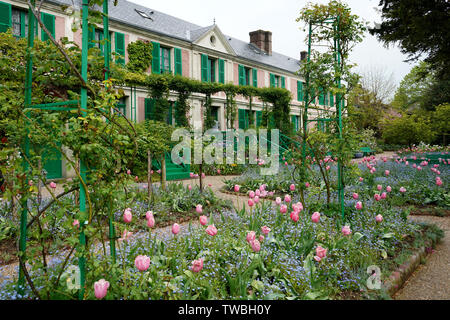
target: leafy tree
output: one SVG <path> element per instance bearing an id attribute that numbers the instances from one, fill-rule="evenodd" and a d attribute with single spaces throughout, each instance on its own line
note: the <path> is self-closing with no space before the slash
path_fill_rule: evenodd
<path id="1" fill-rule="evenodd" d="M 386 144 L 391 144 L 406 145 L 410 147 L 414 144 L 417 144 L 421 142 L 429 143 L 433 140 L 435 133 L 432 129 L 429 118 L 428 117 L 415 114 L 412 115 L 404 114 L 400 117 L 385 121 L 383 131 L 383 138 Z"/>
<path id="2" fill-rule="evenodd" d="M 443 104 L 437 107 L 435 111 L 432 115 L 432 126 L 434 131 L 438 137 L 442 135 L 442 141 L 443 145 L 447 145 L 447 138 L 450 134 L 450 105 L 448 102 L 447 104 Z"/>
<path id="3" fill-rule="evenodd" d="M 386 44 L 399 43 L 401 51 L 409 56 L 409 60 L 416 60 L 424 54 L 428 57 L 424 60 L 429 63 L 432 69 L 437 71 L 437 79 L 450 79 L 450 63 L 448 58 L 450 55 L 450 35 L 448 29 L 450 10 L 450 3 L 446 0 L 380 0 L 379 6 L 382 6 L 381 11 L 383 20 L 379 28 L 374 28 L 369 30 L 372 35 L 375 35 Z"/>

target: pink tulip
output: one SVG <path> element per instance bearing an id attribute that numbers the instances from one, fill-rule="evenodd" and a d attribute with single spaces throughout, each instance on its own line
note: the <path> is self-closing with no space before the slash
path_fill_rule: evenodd
<path id="1" fill-rule="evenodd" d="M 255 195 L 259 197 L 261 195 L 261 191 L 258 189 L 255 190 Z"/>
<path id="2" fill-rule="evenodd" d="M 438 179 L 440 180 L 436 179 L 436 184 L 437 186 L 441 186 L 443 184 L 442 180 Z"/>
<path id="3" fill-rule="evenodd" d="M 128 169 L 127 171 L 127 175 L 131 175 L 131 170 Z"/>
<path id="4" fill-rule="evenodd" d="M 147 211 L 146 213 L 146 217 L 147 221 L 148 219 L 153 218 L 153 212 L 151 211 Z"/>
<path id="5" fill-rule="evenodd" d="M 178 234 L 180 230 L 180 226 L 176 223 L 174 223 L 172 227 L 172 232 L 174 235 Z"/>
<path id="6" fill-rule="evenodd" d="M 208 183 L 208 187 L 212 187 L 212 184 L 210 183 Z"/>
<path id="7" fill-rule="evenodd" d="M 260 242 L 259 241 L 255 239 L 256 240 L 251 241 L 250 244 L 252 248 L 253 251 L 255 252 L 259 252 L 261 248 Z"/>
<path id="8" fill-rule="evenodd" d="M 152 228 L 155 226 L 155 220 L 153 216 L 151 216 L 151 217 L 147 219 L 147 227 Z"/>
<path id="9" fill-rule="evenodd" d="M 391 192 L 392 190 L 393 189 L 389 186 L 387 186 L 386 189 L 387 192 Z"/>
<path id="10" fill-rule="evenodd" d="M 351 234 L 351 230 L 349 226 L 344 226 L 341 231 L 344 236 L 350 235 Z"/>
<path id="11" fill-rule="evenodd" d="M 303 206 L 301 202 L 297 202 L 297 203 L 292 205 L 294 211 L 298 213 L 302 211 L 303 210 Z"/>
<path id="12" fill-rule="evenodd" d="M 381 223 L 383 220 L 383 216 L 380 214 L 378 214 L 375 219 L 377 223 Z"/>
<path id="13" fill-rule="evenodd" d="M 386 199 L 387 195 L 386 192 L 383 192 L 381 195 L 381 199 Z"/>
<path id="14" fill-rule="evenodd" d="M 326 166 L 326 169 L 327 171 L 330 170 L 330 166 Z"/>
<path id="15" fill-rule="evenodd" d="M 310 186 L 310 185 L 307 181 L 305 184 L 306 189 L 307 188 L 311 187 Z"/>
<path id="16" fill-rule="evenodd" d="M 55 189 L 57 185 L 56 184 L 55 182 L 50 182 L 50 187 L 53 189 Z"/>
<path id="17" fill-rule="evenodd" d="M 135 264 L 136 268 L 140 271 L 145 271 L 149 268 L 150 264 L 150 259 L 148 256 L 142 255 L 138 255 L 135 259 Z"/>
<path id="18" fill-rule="evenodd" d="M 129 208 L 125 209 L 123 216 L 123 219 L 125 223 L 130 223 L 132 220 L 132 215 L 131 210 L 132 209 Z"/>
<path id="19" fill-rule="evenodd" d="M 359 179 L 360 182 L 363 182 L 364 179 L 361 177 Z"/>
<path id="20" fill-rule="evenodd" d="M 377 188 L 380 192 L 382 189 L 382 185 L 377 185 Z"/>
<path id="21" fill-rule="evenodd" d="M 324 248 L 320 246 L 319 245 L 316 249 L 316 256 L 320 258 L 321 259 L 325 258 L 327 253 L 327 249 Z"/>
<path id="22" fill-rule="evenodd" d="M 249 199 L 248 201 L 248 205 L 251 207 L 256 203 L 252 200 L 254 199 Z"/>
<path id="23" fill-rule="evenodd" d="M 280 197 L 276 197 L 276 200 L 275 201 L 277 205 L 280 205 L 282 201 Z"/>
<path id="24" fill-rule="evenodd" d="M 265 190 L 266 186 L 265 184 L 262 184 L 259 188 L 260 191 L 263 192 Z"/>
<path id="25" fill-rule="evenodd" d="M 191 191 L 192 190 L 192 186 L 190 185 L 188 185 L 188 190 Z"/>
<path id="26" fill-rule="evenodd" d="M 402 187 L 398 190 L 402 193 L 405 193 L 406 192 L 406 188 Z"/>
<path id="27" fill-rule="evenodd" d="M 249 191 L 249 196 L 250 198 L 254 198 L 255 196 L 255 192 L 253 191 Z"/>
<path id="28" fill-rule="evenodd" d="M 79 220 L 76 219 L 74 220 L 72 225 L 75 227 L 79 228 L 80 223 Z"/>
<path id="29" fill-rule="evenodd" d="M 358 201 L 355 206 L 356 209 L 358 210 L 362 210 L 362 202 L 360 201 Z"/>
<path id="30" fill-rule="evenodd" d="M 385 170 L 385 175 L 388 176 L 389 176 L 390 172 L 389 170 Z"/>
<path id="31" fill-rule="evenodd" d="M 256 195 L 254 198 L 254 200 L 255 204 L 259 203 L 259 199 L 260 200 L 259 196 Z"/>
<path id="32" fill-rule="evenodd" d="M 292 200 L 291 199 L 290 195 L 285 195 L 284 201 L 288 203 Z"/>
<path id="33" fill-rule="evenodd" d="M 215 236 L 216 235 L 218 231 L 216 227 L 213 225 L 211 225 L 207 227 L 206 230 L 205 230 L 207 234 L 211 236 Z"/>
<path id="34" fill-rule="evenodd" d="M 207 217 L 203 215 L 204 216 L 200 216 L 199 219 L 201 225 L 205 226 L 207 223 L 208 219 Z"/>
<path id="35" fill-rule="evenodd" d="M 135 176 L 135 182 L 138 182 L 139 181 L 139 177 L 137 176 Z"/>
<path id="36" fill-rule="evenodd" d="M 380 201 L 381 199 L 381 198 L 380 194 L 376 194 L 375 193 L 374 198 L 376 201 Z"/>
<path id="37" fill-rule="evenodd" d="M 264 235 L 268 235 L 270 233 L 271 229 L 269 227 L 265 226 L 263 226 L 262 228 L 261 226 L 261 231 Z"/>
<path id="38" fill-rule="evenodd" d="M 287 212 L 287 206 L 283 204 L 280 206 L 280 213 L 284 214 L 285 213 Z"/>
<path id="39" fill-rule="evenodd" d="M 194 173 L 190 172 L 190 178 L 194 178 Z"/>
<path id="40" fill-rule="evenodd" d="M 291 220 L 295 221 L 293 222 L 298 222 L 299 218 L 299 214 L 297 212 L 293 211 L 294 212 L 291 212 L 290 216 Z"/>
<path id="41" fill-rule="evenodd" d="M 192 262 L 192 268 L 191 268 L 193 272 L 197 273 L 201 271 L 203 268 L 203 262 L 204 262 L 202 258 L 195 260 Z"/>
<path id="42" fill-rule="evenodd" d="M 417 168 L 417 165 L 415 164 L 414 163 L 412 167 L 414 168 Z"/>
<path id="43" fill-rule="evenodd" d="M 237 192 L 239 192 L 240 188 L 240 186 L 239 185 L 235 185 L 234 187 L 234 191 Z"/>
<path id="44" fill-rule="evenodd" d="M 311 221 L 314 223 L 319 223 L 320 219 L 320 213 L 318 212 L 314 212 L 311 217 Z"/>
<path id="45" fill-rule="evenodd" d="M 264 237 L 265 236 L 261 235 L 259 237 L 259 241 L 261 244 L 264 240 Z"/>
<path id="46" fill-rule="evenodd" d="M 221 173 L 221 170 L 219 169 L 218 168 L 217 172 L 220 176 Z"/>
<path id="47" fill-rule="evenodd" d="M 122 237 L 117 240 L 120 241 L 126 241 L 130 238 L 133 233 L 128 231 L 127 230 L 126 228 L 123 232 Z"/>
<path id="48" fill-rule="evenodd" d="M 203 212 L 202 205 L 200 204 L 199 203 L 196 207 L 196 212 L 200 214 Z"/>
<path id="49" fill-rule="evenodd" d="M 109 283 L 109 282 L 104 279 L 100 279 L 100 280 L 94 283 L 94 287 L 95 297 L 98 299 L 103 299 L 106 295 L 110 284 Z"/>
<path id="50" fill-rule="evenodd" d="M 202 173 L 201 177 L 202 175 L 202 178 L 204 178 L 206 177 L 205 173 Z"/>
<path id="51" fill-rule="evenodd" d="M 290 186 L 290 191 L 295 191 L 295 186 L 296 185 L 292 184 Z"/>
<path id="52" fill-rule="evenodd" d="M 252 240 L 253 242 L 256 238 L 256 233 L 255 231 L 251 231 L 247 233 L 246 238 L 246 240 L 249 244 Z"/>
<path id="53" fill-rule="evenodd" d="M 353 193 L 353 199 L 357 200 L 359 197 L 360 196 L 356 193 Z"/>

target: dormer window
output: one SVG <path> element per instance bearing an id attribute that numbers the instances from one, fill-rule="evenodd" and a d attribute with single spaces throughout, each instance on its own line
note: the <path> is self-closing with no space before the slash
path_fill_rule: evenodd
<path id="1" fill-rule="evenodd" d="M 135 9 L 136 12 L 142 17 L 148 19 L 153 20 L 148 14 L 142 11 Z"/>

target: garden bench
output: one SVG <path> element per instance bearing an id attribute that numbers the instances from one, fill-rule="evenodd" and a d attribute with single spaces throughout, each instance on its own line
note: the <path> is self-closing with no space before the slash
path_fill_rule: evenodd
<path id="1" fill-rule="evenodd" d="M 364 156 L 369 155 L 371 155 L 375 153 L 375 150 L 373 150 L 369 147 L 361 147 L 360 150 L 364 155 Z"/>

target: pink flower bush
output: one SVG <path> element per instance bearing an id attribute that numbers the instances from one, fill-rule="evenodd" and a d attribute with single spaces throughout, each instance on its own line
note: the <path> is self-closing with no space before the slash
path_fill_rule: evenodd
<path id="1" fill-rule="evenodd" d="M 106 295 L 110 284 L 109 283 L 109 282 L 104 279 L 100 279 L 100 280 L 94 283 L 94 289 L 95 297 L 98 299 L 103 299 Z"/>
<path id="2" fill-rule="evenodd" d="M 192 271 L 196 273 L 200 272 L 203 268 L 203 263 L 204 261 L 201 257 L 200 259 L 194 260 L 192 263 Z"/>
<path id="3" fill-rule="evenodd" d="M 180 229 L 180 228 L 179 224 L 175 223 L 174 223 L 172 227 L 172 233 L 175 235 L 179 233 Z"/>
<path id="4" fill-rule="evenodd" d="M 205 229 L 207 230 L 205 230 L 207 234 L 211 236 L 215 236 L 216 235 L 218 231 L 216 227 L 214 225 L 210 225 Z"/>
<path id="5" fill-rule="evenodd" d="M 311 221 L 314 223 L 318 223 L 320 220 L 320 213 L 318 212 L 314 212 L 311 217 Z"/>
<path id="6" fill-rule="evenodd" d="M 136 268 L 140 271 L 145 271 L 149 268 L 150 264 L 150 259 L 148 256 L 142 255 L 138 255 L 135 259 L 135 264 Z"/>
<path id="7" fill-rule="evenodd" d="M 208 219 L 207 217 L 203 215 L 204 216 L 200 216 L 199 219 L 201 225 L 204 226 L 207 224 Z"/>
<path id="8" fill-rule="evenodd" d="M 351 234 L 352 233 L 350 227 L 348 226 L 344 226 L 341 231 L 344 236 L 347 236 Z"/>

